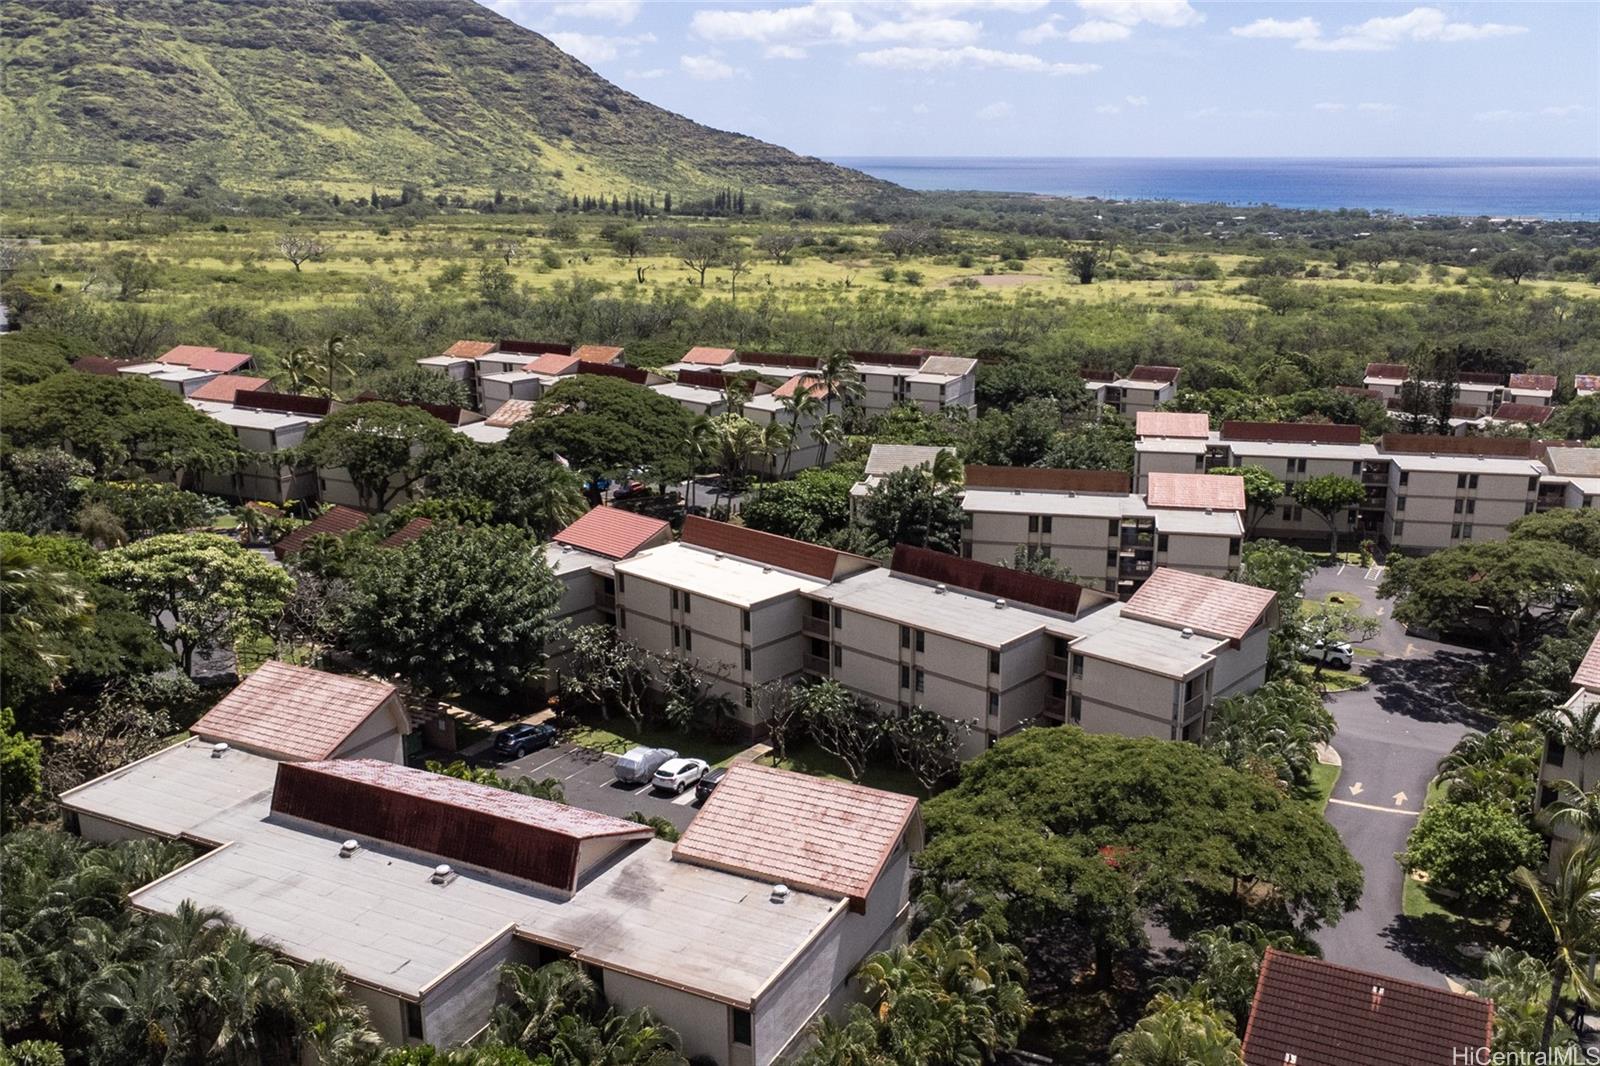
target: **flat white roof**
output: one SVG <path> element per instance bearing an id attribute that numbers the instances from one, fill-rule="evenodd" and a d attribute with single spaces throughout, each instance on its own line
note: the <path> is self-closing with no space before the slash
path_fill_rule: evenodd
<path id="1" fill-rule="evenodd" d="M 457 876 L 442 887 L 429 880 L 436 858 L 365 838 L 353 857 L 340 858 L 339 842 L 350 834 L 271 814 L 269 805 L 277 762 L 233 750 L 214 760 L 210 745 L 191 740 L 66 794 L 68 805 L 89 814 L 109 810 L 115 820 L 159 833 L 175 830 L 223 846 L 129 896 L 135 907 L 170 914 L 186 899 L 224 910 L 232 921 L 300 961 L 328 958 L 359 982 L 414 999 L 498 937 L 511 932 L 573 952 L 575 959 L 683 988 L 734 1004 L 747 1005 L 790 966 L 796 954 L 849 905 L 796 890 L 781 904 L 770 903 L 767 883 L 671 859 L 671 844 L 653 839 L 625 850 L 568 899 L 512 877 L 456 865 Z"/>
<path id="2" fill-rule="evenodd" d="M 191 400 L 186 401 L 191 407 L 224 424 L 238 428 L 277 430 L 310 424 L 318 420 L 310 416 L 236 407 L 230 404 Z"/>
<path id="3" fill-rule="evenodd" d="M 1144 452 L 1204 455 L 1209 442 L 1203 439 L 1193 438 L 1188 439 L 1178 438 L 1144 437 L 1135 442 L 1135 451 Z"/>
<path id="4" fill-rule="evenodd" d="M 1530 476 L 1539 476 L 1546 472 L 1542 463 L 1529 459 L 1453 454 L 1431 455 L 1427 454 L 1391 452 L 1385 455 L 1397 468 L 1404 471 L 1481 474 L 1485 473 Z"/>
<path id="5" fill-rule="evenodd" d="M 708 406 L 726 402 L 726 393 L 722 390 L 707 387 L 681 384 L 674 382 L 649 386 L 651 390 L 681 403 L 687 403 Z"/>
<path id="6" fill-rule="evenodd" d="M 1393 457 L 1379 451 L 1374 444 L 1339 444 L 1300 442 L 1283 442 L 1226 440 L 1220 442 L 1236 456 L 1259 456 L 1279 458 L 1316 458 L 1351 461 L 1370 461 Z"/>
<path id="7" fill-rule="evenodd" d="M 1010 600 L 1004 608 L 995 607 L 996 597 L 953 587 L 940 594 L 935 585 L 878 568 L 854 575 L 812 594 L 846 609 L 855 610 L 901 624 L 997 649 L 1042 630 L 1049 622 L 1059 621 L 1061 616 Z"/>
<path id="8" fill-rule="evenodd" d="M 487 422 L 479 422 L 457 427 L 455 432 L 480 443 L 490 444 L 504 442 L 509 436 L 513 427 L 491 425 Z"/>
<path id="9" fill-rule="evenodd" d="M 647 550 L 615 564 L 615 572 L 685 590 L 722 602 L 746 608 L 789 594 L 815 592 L 828 584 L 819 579 L 748 561 L 677 542 Z"/>
<path id="10" fill-rule="evenodd" d="M 1152 518 L 1160 532 L 1223 536 L 1243 536 L 1243 526 L 1237 512 L 1218 510 L 1208 513 L 1203 509 L 1149 508 L 1139 494 L 1110 495 L 1106 494 L 969 489 L 962 496 L 962 510 L 977 513 L 1044 515 L 1077 518 Z"/>
<path id="11" fill-rule="evenodd" d="M 591 570 L 602 563 L 607 570 L 612 561 L 600 556 L 569 546 L 551 542 L 545 546 L 545 558 L 554 573 L 559 577 L 580 570 Z"/>
<path id="12" fill-rule="evenodd" d="M 1106 624 L 1070 644 L 1071 652 L 1114 662 L 1176 679 L 1185 679 L 1204 669 L 1215 657 L 1214 653 L 1227 642 L 1198 634 L 1184 638 L 1181 631 L 1121 616 L 1121 604 L 1113 604 L 1091 614 L 1090 619 L 1116 612 Z"/>

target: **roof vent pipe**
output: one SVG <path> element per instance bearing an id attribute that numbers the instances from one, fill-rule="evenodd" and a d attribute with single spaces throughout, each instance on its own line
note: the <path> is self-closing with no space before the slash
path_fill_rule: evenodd
<path id="1" fill-rule="evenodd" d="M 938 595 L 942 595 L 946 593 L 948 587 L 943 583 L 938 583 L 934 589 L 934 593 Z"/>
<path id="2" fill-rule="evenodd" d="M 358 841 L 354 839 L 347 839 L 340 844 L 339 854 L 341 858 L 349 858 L 358 850 L 360 846 Z"/>
<path id="3" fill-rule="evenodd" d="M 1192 627 L 1184 627 L 1181 632 L 1181 636 L 1185 639 L 1193 637 L 1195 632 Z"/>
<path id="4" fill-rule="evenodd" d="M 228 743 L 224 742 L 218 742 L 212 745 L 211 754 L 211 758 L 221 758 L 229 749 Z"/>
<path id="5" fill-rule="evenodd" d="M 452 868 L 447 864 L 438 864 L 433 870 L 430 879 L 433 884 L 442 885 L 451 880 L 454 874 Z"/>
<path id="6" fill-rule="evenodd" d="M 1007 605 L 1005 598 L 997 598 L 994 603 L 995 609 L 1005 609 Z"/>
<path id="7" fill-rule="evenodd" d="M 772 885 L 770 896 L 770 901 L 776 904 L 781 904 L 785 902 L 790 894 L 790 890 L 788 886 L 781 883 Z"/>

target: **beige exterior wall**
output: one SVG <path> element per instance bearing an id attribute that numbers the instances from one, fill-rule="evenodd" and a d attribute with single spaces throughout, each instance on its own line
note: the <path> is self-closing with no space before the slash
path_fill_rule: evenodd
<path id="1" fill-rule="evenodd" d="M 1185 453 L 1139 449 L 1136 444 L 1135 455 L 1135 490 L 1142 494 L 1148 490 L 1148 477 L 1151 472 L 1190 474 L 1206 472 L 1205 453 Z"/>
<path id="2" fill-rule="evenodd" d="M 502 933 L 471 956 L 462 960 L 453 971 L 424 992 L 420 1000 L 424 1040 L 441 1048 L 456 1046 L 472 1037 L 487 1025 L 496 999 L 500 967 L 507 963 L 528 961 L 532 952 L 514 938 L 514 929 L 508 926 Z"/>
<path id="3" fill-rule="evenodd" d="M 527 400 L 538 400 L 543 394 L 543 380 L 532 376 L 512 381 L 494 380 L 490 378 L 480 378 L 478 382 L 480 411 L 487 416 L 492 414 L 507 401 L 512 399 Z"/>
<path id="4" fill-rule="evenodd" d="M 317 495 L 321 502 L 342 505 L 358 509 L 365 509 L 358 492 L 345 468 L 318 468 L 316 472 L 317 478 Z M 397 508 L 420 498 L 423 493 L 414 485 L 399 492 L 388 504 L 389 509 Z M 397 484 L 402 480 L 397 477 L 393 483 Z"/>
<path id="5" fill-rule="evenodd" d="M 1392 547 L 1407 553 L 1427 552 L 1461 543 L 1503 540 L 1509 524 L 1532 510 L 1537 497 L 1537 479 L 1528 474 L 1472 474 L 1469 461 L 1461 472 L 1402 470 L 1392 464 L 1390 472 L 1389 503 L 1384 532 Z"/>
<path id="6" fill-rule="evenodd" d="M 397 729 L 393 715 L 386 707 L 380 707 L 347 738 L 333 754 L 333 758 L 348 759 L 360 758 L 373 759 L 403 765 L 405 760 L 404 737 Z M 390 704 L 398 704 L 398 698 L 393 698 Z"/>
<path id="7" fill-rule="evenodd" d="M 1296 504 L 1290 492 L 1294 484 L 1325 476 L 1340 476 L 1361 481 L 1361 460 L 1320 458 L 1316 453 L 1316 446 L 1307 444 L 1304 455 L 1294 458 L 1261 455 L 1235 454 L 1233 461 L 1234 466 L 1256 466 L 1266 470 L 1283 483 L 1286 490 L 1273 509 L 1259 521 L 1253 532 L 1253 537 L 1292 540 L 1326 540 L 1329 535 L 1328 523 L 1319 515 Z M 1355 509 L 1337 518 L 1337 527 L 1342 542 L 1357 530 Z"/>

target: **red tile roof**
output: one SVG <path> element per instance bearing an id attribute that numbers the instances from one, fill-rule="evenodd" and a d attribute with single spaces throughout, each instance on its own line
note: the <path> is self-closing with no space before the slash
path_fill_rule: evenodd
<path id="1" fill-rule="evenodd" d="M 1009 568 L 958 557 L 931 550 L 902 544 L 896 546 L 890 568 L 896 573 L 1075 616 L 1082 608 L 1111 600 L 1111 596 L 1091 590 L 1072 582 L 1038 576 Z"/>
<path id="2" fill-rule="evenodd" d="M 1158 365 L 1135 365 L 1128 375 L 1130 380 L 1145 382 L 1168 383 L 1176 383 L 1182 370 L 1177 367 Z"/>
<path id="3" fill-rule="evenodd" d="M 433 520 L 423 517 L 418 517 L 412 519 L 397 531 L 379 542 L 379 547 L 390 548 L 401 547 L 416 540 L 434 524 Z"/>
<path id="4" fill-rule="evenodd" d="M 1242 639 L 1274 604 L 1275 594 L 1270 590 L 1241 583 L 1204 576 L 1167 567 L 1157 569 L 1123 606 L 1122 616 L 1178 628 L 1191 628 L 1197 633 L 1236 641 Z"/>
<path id="5" fill-rule="evenodd" d="M 871 565 L 870 561 L 858 556 L 806 542 L 696 516 L 684 518 L 680 539 L 683 543 L 828 581 Z"/>
<path id="6" fill-rule="evenodd" d="M 1539 374 L 1510 374 L 1507 386 L 1514 391 L 1544 391 L 1553 392 L 1558 386 L 1558 380 L 1555 375 Z"/>
<path id="7" fill-rule="evenodd" d="M 693 364 L 718 366 L 723 365 L 733 360 L 736 354 L 733 348 L 724 348 L 697 346 L 688 350 L 681 361 Z"/>
<path id="8" fill-rule="evenodd" d="M 1433 1066 L 1461 1060 L 1474 1061 L 1490 1044 L 1493 1015 L 1492 1001 L 1346 967 L 1270 948 L 1263 960 L 1242 1051 L 1245 1066 Z"/>
<path id="9" fill-rule="evenodd" d="M 673 859 L 720 869 L 814 893 L 848 899 L 858 911 L 909 831 L 911 848 L 920 847 L 921 827 L 916 798 L 833 780 L 743 762 L 730 768 L 673 849 Z"/>
<path id="10" fill-rule="evenodd" d="M 319 534 L 341 536 L 361 527 L 369 517 L 361 511 L 341 505 L 335 505 L 311 521 L 293 530 L 272 546 L 276 557 L 281 560 L 301 549 L 308 538 Z"/>
<path id="11" fill-rule="evenodd" d="M 654 836 L 650 827 L 595 812 L 425 771 L 368 759 L 280 764 L 272 797 L 273 814 L 302 818 L 362 838 L 374 839 L 571 892 L 588 865 L 581 851 L 588 840 L 643 841 Z"/>
<path id="12" fill-rule="evenodd" d="M 84 373 L 113 376 L 119 373 L 120 368 L 135 364 L 124 360 L 114 360 L 99 356 L 88 355 L 80 357 L 71 363 L 71 369 Z"/>
<path id="13" fill-rule="evenodd" d="M 1531 425 L 1539 425 L 1549 420 L 1555 414 L 1555 409 L 1549 406 L 1527 403 L 1505 403 L 1496 408 L 1491 417 L 1498 421 L 1516 422 Z"/>
<path id="14" fill-rule="evenodd" d="M 189 395 L 189 399 L 226 403 L 234 403 L 237 392 L 253 392 L 270 387 L 269 379 L 247 375 L 222 374 L 204 384 Z"/>
<path id="15" fill-rule="evenodd" d="M 581 361 L 587 363 L 609 364 L 617 361 L 623 353 L 623 348 L 618 346 L 590 345 L 582 345 L 571 353 Z"/>
<path id="16" fill-rule="evenodd" d="M 1225 475 L 1152 472 L 1148 475 L 1147 506 L 1154 508 L 1199 509 L 1231 511 L 1244 511 L 1246 504 L 1243 477 Z"/>
<path id="17" fill-rule="evenodd" d="M 820 383 L 820 379 L 808 374 L 796 374 L 773 390 L 772 395 L 776 397 L 783 398 L 793 395 L 801 388 L 807 388 L 813 396 L 824 397 L 828 392 L 827 386 Z"/>
<path id="18" fill-rule="evenodd" d="M 1294 443 L 1361 444 L 1361 430 L 1359 426 L 1327 423 L 1271 422 L 1253 422 L 1228 420 L 1223 423 L 1220 435 L 1223 440 Z"/>
<path id="19" fill-rule="evenodd" d="M 555 542 L 613 559 L 627 558 L 656 541 L 663 544 L 670 538 L 668 522 L 651 518 L 618 508 L 602 505 L 592 509 L 553 536 Z"/>
<path id="20" fill-rule="evenodd" d="M 494 342 L 469 340 L 457 340 L 441 354 L 447 357 L 466 359 L 476 359 L 495 351 L 497 346 Z"/>
<path id="21" fill-rule="evenodd" d="M 1410 367 L 1404 364 L 1380 363 L 1375 362 L 1367 365 L 1364 376 L 1368 379 L 1376 379 L 1388 381 L 1405 381 L 1410 379 Z"/>
<path id="22" fill-rule="evenodd" d="M 1205 439 L 1210 435 L 1209 416 L 1202 412 L 1181 412 L 1139 411 L 1136 415 L 1136 432 L 1138 436 Z"/>
<path id="23" fill-rule="evenodd" d="M 505 427 L 513 426 L 531 417 L 534 409 L 534 401 L 513 399 L 503 402 L 485 421 L 486 426 Z"/>
<path id="24" fill-rule="evenodd" d="M 580 361 L 576 356 L 553 353 L 544 354 L 522 366 L 521 371 L 555 376 L 571 372 L 579 365 Z"/>
<path id="25" fill-rule="evenodd" d="M 1048 492 L 1079 492 L 1125 494 L 1131 491 L 1131 476 L 1121 471 L 1064 469 L 1056 468 L 967 465 L 964 472 L 964 484 L 969 489 L 1009 489 Z"/>
<path id="26" fill-rule="evenodd" d="M 222 352 L 215 348 L 187 345 L 178 345 L 156 360 L 161 363 L 184 366 L 197 370 L 219 373 L 232 373 L 253 363 L 253 356 L 240 353 Z"/>
<path id="27" fill-rule="evenodd" d="M 1590 392 L 1600 391 L 1600 374 L 1574 374 L 1574 390 Z"/>
<path id="28" fill-rule="evenodd" d="M 390 700 L 394 727 L 401 732 L 409 731 L 393 685 L 269 660 L 244 680 L 196 722 L 189 731 L 207 741 L 223 741 L 251 751 L 276 758 L 314 760 L 331 758 L 351 735 Z"/>
<path id="29" fill-rule="evenodd" d="M 1572 679 L 1574 686 L 1600 692 L 1600 634 L 1596 634 Z"/>

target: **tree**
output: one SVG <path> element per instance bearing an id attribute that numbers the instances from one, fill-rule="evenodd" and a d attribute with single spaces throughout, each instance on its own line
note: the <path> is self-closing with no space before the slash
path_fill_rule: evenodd
<path id="1" fill-rule="evenodd" d="M 1559 542 L 1524 539 L 1457 545 L 1420 558 L 1392 558 L 1377 592 L 1381 597 L 1397 599 L 1393 617 L 1403 624 L 1444 631 L 1469 626 L 1481 629 L 1510 662 L 1522 659 L 1526 637 L 1536 630 L 1540 615 L 1555 605 L 1565 588 L 1596 568 L 1593 561 Z"/>
<path id="2" fill-rule="evenodd" d="M 1562 508 L 1528 515 L 1513 520 L 1508 527 L 1508 540 L 1537 542 L 1542 541 L 1560 543 L 1594 560 L 1600 561 L 1600 511 L 1593 508 Z"/>
<path id="3" fill-rule="evenodd" d="M 54 681 L 66 669 L 68 659 L 58 648 L 64 634 L 88 627 L 93 607 L 80 580 L 71 574 L 51 568 L 38 554 L 8 540 L 0 548 L 0 597 L 7 607 L 0 617 L 0 647 L 9 669 L 31 669 Z"/>
<path id="4" fill-rule="evenodd" d="M 730 296 L 733 303 L 737 303 L 737 289 L 739 278 L 751 270 L 753 264 L 747 247 L 740 242 L 730 244 L 723 258 L 723 264 L 728 268 L 730 279 Z"/>
<path id="5" fill-rule="evenodd" d="M 1542 1051 L 1551 1048 L 1557 1014 L 1566 985 L 1569 980 L 1580 997 L 1591 1006 L 1600 1000 L 1600 988 L 1590 975 L 1589 960 L 1600 947 L 1600 851 L 1587 842 L 1569 850 L 1557 864 L 1548 883 L 1527 867 L 1518 868 L 1513 875 L 1518 887 L 1538 911 L 1550 943 L 1550 989 L 1538 1046 Z"/>
<path id="6" fill-rule="evenodd" d="M 1338 556 L 1339 519 L 1365 499 L 1365 490 L 1359 480 L 1344 475 L 1322 475 L 1295 484 L 1290 494 L 1300 506 L 1317 514 L 1328 524 L 1330 532 L 1329 557 Z"/>
<path id="7" fill-rule="evenodd" d="M 489 504 L 489 522 L 517 526 L 545 539 L 580 518 L 588 508 L 580 477 L 558 463 L 537 461 L 512 449 L 494 445 L 477 445 L 461 448 L 437 466 L 430 477 L 430 491 L 441 500 L 478 500 Z"/>
<path id="8" fill-rule="evenodd" d="M 67 528 L 79 505 L 82 494 L 82 481 L 92 470 L 89 464 L 58 448 L 14 449 L 0 457 L 0 528 L 29 533 L 40 533 Z"/>
<path id="9" fill-rule="evenodd" d="M 1540 1050 L 1548 993 L 1552 980 L 1549 967 L 1537 957 L 1506 947 L 1489 949 L 1483 960 L 1484 979 L 1468 983 L 1470 990 L 1482 998 L 1492 1000 L 1495 1008 L 1492 1047 L 1496 1053 L 1524 1053 L 1530 1057 Z M 1577 1039 L 1571 1028 L 1558 1019 L 1552 1033 L 1551 1046 L 1561 1048 L 1577 1047 Z"/>
<path id="10" fill-rule="evenodd" d="M 534 779 L 525 775 L 510 779 L 501 776 L 491 769 L 484 767 L 475 767 L 462 760 L 457 760 L 448 764 L 430 760 L 424 764 L 429 772 L 530 797 L 542 799 L 557 803 L 566 803 L 562 782 L 555 778 Z"/>
<path id="11" fill-rule="evenodd" d="M 788 265 L 792 260 L 794 251 L 803 243 L 804 237 L 801 233 L 790 230 L 770 230 L 761 234 L 755 239 L 754 247 L 769 257 L 777 265 Z"/>
<path id="12" fill-rule="evenodd" d="M 279 236 L 276 242 L 276 248 L 280 256 L 290 261 L 293 265 L 296 273 L 300 273 L 303 262 L 320 260 L 326 253 L 329 247 L 319 238 L 313 235 L 286 233 Z"/>
<path id="13" fill-rule="evenodd" d="M 1501 902 L 1510 894 L 1512 873 L 1519 867 L 1536 864 L 1542 854 L 1541 840 L 1508 808 L 1496 803 L 1466 803 L 1444 802 L 1429 805 L 1408 838 L 1406 850 L 1396 858 L 1408 872 L 1425 871 L 1431 887 L 1458 894 L 1468 906 L 1481 907 Z"/>
<path id="14" fill-rule="evenodd" d="M 446 423 L 422 409 L 369 401 L 339 409 L 314 425 L 297 451 L 302 460 L 317 467 L 345 468 L 365 510 L 386 511 L 393 501 L 422 480 L 436 464 L 455 451 L 462 443 Z"/>
<path id="15" fill-rule="evenodd" d="M 1110 259 L 1111 250 L 1109 246 L 1097 244 L 1087 244 L 1070 249 L 1066 256 L 1066 263 L 1071 272 L 1076 276 L 1080 284 L 1087 285 L 1092 283 L 1101 269 Z"/>
<path id="16" fill-rule="evenodd" d="M 897 762 L 915 777 L 925 790 L 931 791 L 955 772 L 960 765 L 959 754 L 963 738 L 971 732 L 971 724 L 964 720 L 952 721 L 920 705 L 916 705 L 907 710 L 887 717 L 884 724 L 884 733 Z"/>
<path id="17" fill-rule="evenodd" d="M 147 254 L 128 251 L 113 253 L 108 261 L 106 268 L 110 281 L 116 288 L 118 300 L 125 302 L 130 301 L 147 292 L 155 286 L 158 275 L 157 267 Z"/>
<path id="18" fill-rule="evenodd" d="M 470 395 L 466 383 L 413 366 L 384 372 L 373 377 L 367 389 L 378 399 L 389 402 L 413 404 L 428 404 L 466 408 L 470 406 Z"/>
<path id="19" fill-rule="evenodd" d="M 1314 690 L 1288 680 L 1273 681 L 1247 695 L 1217 701 L 1203 744 L 1217 753 L 1224 763 L 1237 770 L 1259 774 L 1286 787 L 1308 785 L 1317 762 L 1316 745 L 1330 742 L 1336 730 L 1334 720 Z"/>
<path id="20" fill-rule="evenodd" d="M 1262 778 L 1228 769 L 1211 753 L 1192 745 L 1087 733 L 1068 727 L 1026 732 L 1002 741 L 964 766 L 960 783 L 924 803 L 930 838 L 920 864 L 933 884 L 964 883 L 984 912 L 1004 921 L 1010 937 L 1037 958 L 1064 961 L 1090 953 L 1103 980 L 1116 952 L 1140 944 L 1145 915 L 1161 921 L 1179 938 L 1223 920 L 1246 918 L 1274 928 L 1307 929 L 1335 920 L 1360 897 L 1362 871 L 1321 815 Z"/>
<path id="21" fill-rule="evenodd" d="M 350 647 L 384 670 L 404 676 L 421 689 L 437 694 L 481 692 L 504 696 L 543 676 L 545 642 L 562 593 L 537 540 L 511 527 L 455 527 L 436 523 L 415 540 L 357 572 L 351 597 L 347 634 Z"/>
<path id="22" fill-rule="evenodd" d="M 1049 438 L 1048 448 L 1039 460 L 1040 465 L 1059 468 L 1132 471 L 1134 451 L 1134 427 L 1129 421 L 1113 414 L 1109 415 L 1079 423 Z"/>
<path id="23" fill-rule="evenodd" d="M 895 471 L 870 490 L 862 502 L 861 521 L 874 539 L 889 548 L 903 544 L 955 554 L 960 552 L 963 516 L 958 497 L 946 487 L 936 483 L 929 465 L 921 465 Z"/>
<path id="24" fill-rule="evenodd" d="M 695 418 L 669 397 L 612 377 L 582 375 L 551 388 L 535 405 L 535 416 L 515 426 L 504 448 L 549 459 L 562 458 L 575 470 L 592 475 L 610 475 L 647 469 L 663 479 L 686 472 L 681 443 L 688 438 Z"/>
<path id="25" fill-rule="evenodd" d="M 720 234 L 702 231 L 692 233 L 679 242 L 678 253 L 684 265 L 697 274 L 700 287 L 705 287 L 705 276 L 708 271 L 722 261 L 725 245 L 725 238 Z"/>
<path id="26" fill-rule="evenodd" d="M 100 507 L 116 522 L 109 538 L 120 543 L 158 533 L 177 532 L 198 527 L 219 510 L 217 500 L 192 493 L 165 482 L 153 481 L 111 481 L 93 483 L 87 487 L 83 497 L 85 508 Z M 120 530 L 120 538 L 113 535 Z"/>
<path id="27" fill-rule="evenodd" d="M 6 803 L 0 806 L 0 833 L 9 833 L 15 826 L 18 812 L 40 788 L 42 744 L 17 730 L 13 711 L 7 706 L 0 710 L 0 778 L 5 781 Z"/>
<path id="28" fill-rule="evenodd" d="M 1543 737 L 1537 727 L 1528 722 L 1502 723 L 1485 733 L 1465 734 L 1438 763 L 1436 779 L 1446 798 L 1453 803 L 1497 803 L 1517 811 L 1520 817 L 1529 814 L 1538 770 L 1545 746 Z"/>
<path id="29" fill-rule="evenodd" d="M 1008 562 L 1002 559 L 999 565 L 1024 573 L 1046 578 L 1078 584 L 1085 584 L 1067 566 L 1051 556 L 1043 554 L 1026 546 L 1019 545 L 1014 550 L 1012 559 Z"/>
<path id="30" fill-rule="evenodd" d="M 1273 512 L 1279 500 L 1285 493 L 1284 484 L 1264 468 L 1252 465 L 1234 467 L 1220 467 L 1209 471 L 1214 474 L 1240 477 L 1244 482 L 1247 513 L 1246 518 L 1246 534 L 1250 536 L 1262 519 Z"/>
<path id="31" fill-rule="evenodd" d="M 1162 993 L 1151 1000 L 1147 1014 L 1131 1029 L 1112 1042 L 1112 1066 L 1243 1066 L 1240 1041 L 1233 1031 L 1232 1019 L 1199 999 L 1177 998 Z"/>
<path id="32" fill-rule="evenodd" d="M 787 760 L 790 744 L 804 729 L 807 704 L 798 697 L 800 689 L 783 679 L 774 679 L 757 686 L 752 695 L 756 722 L 766 728 L 768 743 L 772 745 L 774 762 L 780 764 Z"/>
<path id="33" fill-rule="evenodd" d="M 611 237 L 610 241 L 616 254 L 623 256 L 630 262 L 638 256 L 645 254 L 647 250 L 647 242 L 645 236 L 637 227 L 625 226 L 616 230 Z"/>
<path id="34" fill-rule="evenodd" d="M 1540 266 L 1540 261 L 1535 255 L 1523 250 L 1514 249 L 1501 254 L 1491 261 L 1489 268 L 1492 274 L 1510 281 L 1516 286 L 1525 277 L 1536 272 Z"/>
<path id="35" fill-rule="evenodd" d="M 1189 994 L 1205 1000 L 1234 1019 L 1236 1034 L 1243 1035 L 1258 984 L 1260 967 L 1267 948 L 1297 952 L 1301 950 L 1301 944 L 1293 934 L 1281 932 L 1267 932 L 1249 921 L 1200 931 L 1191 937 L 1185 951 L 1185 962 L 1193 973 L 1193 980 L 1187 985 Z"/>
<path id="36" fill-rule="evenodd" d="M 637 725 L 643 724 L 646 696 L 659 664 L 658 658 L 634 643 L 619 636 L 614 628 L 608 625 L 594 624 L 572 628 L 567 633 L 567 646 L 560 680 L 562 693 L 598 710 L 603 718 L 608 718 L 612 710 L 618 710 Z"/>
<path id="37" fill-rule="evenodd" d="M 186 674 L 191 673 L 195 654 L 206 654 L 251 635 L 270 632 L 292 591 L 294 582 L 281 570 L 228 537 L 205 533 L 161 534 L 102 554 L 99 572 L 109 584 L 129 594 L 137 608 L 153 619 L 161 639 L 178 658 Z"/>
<path id="38" fill-rule="evenodd" d="M 839 759 L 852 781 L 859 782 L 864 775 L 870 758 L 884 738 L 885 728 L 883 720 L 871 703 L 831 679 L 817 684 L 802 687 L 794 697 L 800 703 L 808 732 L 821 749 Z"/>
<path id="39" fill-rule="evenodd" d="M 521 250 L 520 242 L 509 238 L 501 238 L 495 242 L 494 246 L 496 253 L 508 268 L 520 254 Z"/>
<path id="40" fill-rule="evenodd" d="M 823 356 L 816 372 L 817 383 L 823 390 L 824 407 L 827 414 L 833 414 L 836 399 L 842 407 L 846 407 L 860 399 L 864 392 L 864 386 L 852 357 L 846 351 L 834 350 Z M 822 462 L 827 462 L 825 449 Z"/>
<path id="41" fill-rule="evenodd" d="M 1376 617 L 1361 614 L 1356 606 L 1341 602 L 1323 601 L 1306 604 L 1298 621 L 1300 638 L 1303 646 L 1309 649 L 1320 643 L 1324 645 L 1342 642 L 1355 642 L 1368 640 L 1376 636 L 1380 629 L 1380 622 Z M 1313 681 L 1320 681 L 1325 661 L 1319 657 L 1314 664 Z"/>

